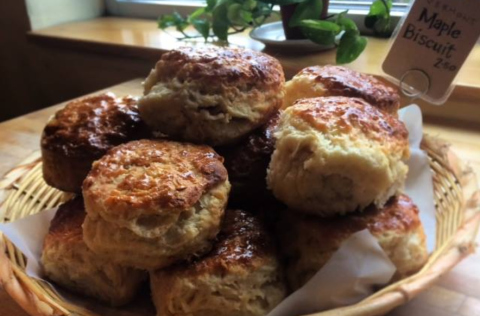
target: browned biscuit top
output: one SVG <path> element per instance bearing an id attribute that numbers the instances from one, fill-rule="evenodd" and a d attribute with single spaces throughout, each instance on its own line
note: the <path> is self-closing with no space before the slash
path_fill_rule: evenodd
<path id="1" fill-rule="evenodd" d="M 339 66 L 325 65 L 327 66 L 313 66 L 304 69 L 296 75 L 312 77 L 315 81 L 324 85 L 327 91 L 326 96 L 340 96 L 358 97 L 381 109 L 390 113 L 396 113 L 399 107 L 400 101 L 400 97 L 398 91 L 370 75 L 360 73 L 345 67 Z"/>
<path id="2" fill-rule="evenodd" d="M 186 208 L 192 206 L 211 188 L 227 179 L 227 172 L 223 164 L 223 159 L 211 147 L 176 142 L 156 140 L 140 140 L 130 142 L 113 148 L 99 160 L 95 162 L 92 169 L 83 184 L 83 194 L 91 199 L 101 200 L 105 207 L 105 211 L 128 213 L 131 208 Z"/>
<path id="3" fill-rule="evenodd" d="M 77 197 L 59 206 L 59 207 L 55 215 L 50 224 L 49 231 L 45 238 L 44 247 L 49 247 L 52 243 L 59 242 L 83 242 L 83 238 L 82 225 L 86 215 L 82 197 Z"/>
<path id="4" fill-rule="evenodd" d="M 383 208 L 379 209 L 372 205 L 362 212 L 358 212 L 326 219 L 307 217 L 305 221 L 302 221 L 303 225 L 301 229 L 309 231 L 316 236 L 316 240 L 341 240 L 344 236 L 348 236 L 356 232 L 367 228 L 373 235 L 379 235 L 390 232 L 401 234 L 416 230 L 421 225 L 418 208 L 408 196 L 404 195 L 399 196 L 391 198 Z"/>
<path id="5" fill-rule="evenodd" d="M 271 155 L 274 149 L 275 141 L 273 134 L 278 124 L 280 116 L 280 112 L 276 112 L 269 120 L 266 124 L 257 130 L 249 136 L 247 142 L 247 146 L 252 153 L 259 153 L 269 155 Z"/>
<path id="6" fill-rule="evenodd" d="M 117 99 L 112 92 L 71 101 L 62 109 L 55 113 L 54 117 L 49 121 L 44 129 L 41 142 L 42 147 L 62 154 L 69 157 L 94 157 L 98 158 L 111 148 L 126 141 L 147 137 L 148 133 L 139 115 L 136 98 L 129 96 Z"/>
<path id="7" fill-rule="evenodd" d="M 284 76 L 282 68 L 279 62 L 274 58 L 263 53 L 245 49 L 214 47 L 183 47 L 164 53 L 156 66 L 158 71 L 157 75 L 159 81 L 169 80 L 176 77 L 180 82 L 189 81 L 200 81 L 206 85 L 212 84 L 242 86 L 248 89 L 272 85 L 279 85 L 284 83 Z"/>
<path id="8" fill-rule="evenodd" d="M 249 137 L 232 148 L 225 150 L 225 163 L 229 172 L 229 176 L 233 179 L 238 179 L 246 177 L 257 177 L 265 179 L 267 167 L 275 147 L 275 140 L 273 134 L 279 122 L 280 113 L 276 112 L 265 125 L 261 127 L 248 136 Z"/>
<path id="9" fill-rule="evenodd" d="M 294 117 L 298 117 L 322 133 L 339 134 L 349 134 L 354 137 L 357 130 L 367 137 L 374 140 L 381 141 L 394 147 L 397 146 L 404 148 L 408 147 L 408 132 L 404 124 L 397 117 L 384 112 L 362 100 L 357 98 L 339 97 L 318 97 L 320 98 L 303 99 L 297 100 L 292 107 L 288 109 Z"/>
<path id="10" fill-rule="evenodd" d="M 230 209 L 225 212 L 225 216 L 222 228 L 212 249 L 208 254 L 191 262 L 186 262 L 173 267 L 173 269 L 180 269 L 189 274 L 218 273 L 234 270 L 238 267 L 254 267 L 268 259 L 265 257 L 274 255 L 273 246 L 272 242 L 264 227 L 258 218 L 242 210 L 234 210 Z"/>

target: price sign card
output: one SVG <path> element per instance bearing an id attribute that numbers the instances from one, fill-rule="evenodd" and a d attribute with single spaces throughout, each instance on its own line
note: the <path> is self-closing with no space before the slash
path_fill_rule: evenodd
<path id="1" fill-rule="evenodd" d="M 388 54 L 382 66 L 384 72 L 399 81 L 404 91 L 406 86 L 412 91 L 416 91 L 422 98 L 431 103 L 438 104 L 444 103 L 451 92 L 454 79 L 480 36 L 480 0 L 416 0 L 413 4 L 403 23 L 398 31 Z"/>

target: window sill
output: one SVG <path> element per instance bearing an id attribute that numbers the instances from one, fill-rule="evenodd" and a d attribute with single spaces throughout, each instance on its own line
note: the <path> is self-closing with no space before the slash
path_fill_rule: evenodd
<path id="1" fill-rule="evenodd" d="M 151 20 L 111 17 L 103 17 L 86 21 L 69 23 L 48 28 L 32 31 L 28 34 L 29 38 L 37 44 L 48 45 L 80 51 L 93 51 L 99 53 L 112 54 L 134 58 L 151 60 L 152 64 L 158 60 L 160 54 L 171 49 L 185 45 L 184 41 L 178 41 L 173 37 L 165 32 L 157 29 L 155 21 Z M 449 105 L 441 107 L 422 106 L 426 115 L 438 116 L 451 119 L 480 122 L 480 75 L 480 45 L 477 45 L 459 75 L 456 88 L 448 101 Z M 388 39 L 369 38 L 369 43 L 366 49 L 356 61 L 347 66 L 353 69 L 378 76 L 382 76 L 381 63 L 389 47 Z M 335 64 L 335 50 L 323 52 L 311 54 L 281 55 L 277 52 L 266 52 L 280 59 L 288 79 L 301 69 L 307 66 L 319 64 Z M 231 37 L 231 45 L 247 47 L 256 50 L 264 50 L 264 45 L 249 38 L 248 31 Z M 198 40 L 198 45 L 204 45 L 203 40 Z M 454 102 L 455 106 L 449 104 Z"/>

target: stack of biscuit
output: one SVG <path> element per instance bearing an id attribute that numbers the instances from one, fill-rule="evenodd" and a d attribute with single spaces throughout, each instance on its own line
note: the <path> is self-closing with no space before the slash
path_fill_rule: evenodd
<path id="1" fill-rule="evenodd" d="M 287 289 L 299 288 L 317 271 L 351 234 L 363 229 L 370 230 L 397 268 L 396 279 L 418 271 L 426 259 L 425 240 L 417 209 L 408 197 L 400 194 L 408 169 L 404 161 L 408 158 L 408 132 L 396 116 L 400 99 L 395 91 L 374 78 L 338 66 L 306 68 L 286 84 L 282 68 L 277 60 L 263 53 L 231 48 L 200 48 L 184 47 L 164 54 L 144 82 L 144 95 L 139 98 L 128 97 L 118 98 L 109 93 L 70 102 L 49 121 L 42 136 L 43 173 L 46 183 L 63 191 L 77 193 L 77 198 L 60 206 L 45 239 L 42 260 L 46 277 L 71 290 L 116 305 L 125 304 L 132 300 L 145 279 L 149 278 L 153 301 L 158 315 L 195 316 L 216 314 L 247 316 L 265 315 L 287 295 Z"/>
<path id="2" fill-rule="evenodd" d="M 268 168 L 267 183 L 275 197 L 287 204 L 287 210 L 282 213 L 278 231 L 284 257 L 289 288 L 294 290 L 304 285 L 328 260 L 349 236 L 364 229 L 368 229 L 397 269 L 393 281 L 416 273 L 427 260 L 425 236 L 419 217 L 419 211 L 408 196 L 401 193 L 408 170 L 406 161 L 409 157 L 408 130 L 398 118 L 399 97 L 396 91 L 375 78 L 338 66 L 304 68 L 286 84 L 286 95 L 282 113 L 274 133 L 275 145 Z"/>
<path id="3" fill-rule="evenodd" d="M 282 105 L 284 92 L 284 74 L 277 60 L 265 54 L 242 49 L 182 48 L 164 54 L 144 83 L 145 93 L 140 99 L 129 97 L 118 98 L 109 93 L 70 102 L 49 121 L 42 136 L 43 172 L 46 183 L 63 191 L 77 193 L 77 198 L 60 206 L 44 242 L 42 261 L 46 277 L 70 290 L 102 300 L 116 306 L 130 302 L 146 277 L 150 276 L 152 295 L 159 315 L 204 315 L 220 308 L 224 315 L 263 315 L 275 307 L 286 295 L 283 272 L 277 256 L 274 239 L 258 216 L 247 210 L 226 209 L 231 185 L 222 158 L 211 146 L 234 144 L 267 122 Z"/>

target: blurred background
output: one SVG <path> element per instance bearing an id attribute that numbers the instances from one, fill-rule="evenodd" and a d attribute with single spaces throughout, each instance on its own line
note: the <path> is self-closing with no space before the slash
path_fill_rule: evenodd
<path id="1" fill-rule="evenodd" d="M 173 37 L 158 29 L 156 20 L 159 16 L 177 11 L 184 16 L 205 5 L 202 0 L 54 0 L 1 0 L 0 10 L 3 14 L 0 20 L 0 70 L 2 74 L 0 89 L 0 121 L 2 121 L 117 84 L 135 78 L 144 78 L 164 51 L 183 44 Z M 348 14 L 355 20 L 361 32 L 365 32 L 363 20 L 369 11 L 372 1 L 346 0 L 334 1 L 330 0 L 329 12 L 336 13 L 349 10 Z M 380 66 L 384 55 L 378 53 L 361 58 L 351 66 L 356 70 L 368 72 L 373 64 Z M 393 0 L 392 21 L 395 26 L 408 8 L 409 0 Z M 249 38 L 246 31 L 238 45 L 262 50 L 263 45 Z M 294 69 L 295 60 L 290 59 L 290 70 Z M 270 20 L 280 20 L 279 14 L 275 14 Z M 474 70 L 480 64 L 477 55 Z M 454 110 L 447 112 L 455 116 L 459 112 Z M 470 76 L 472 82 L 477 79 Z M 382 72 L 369 72 L 375 74 Z"/>
<path id="2" fill-rule="evenodd" d="M 142 19 L 150 19 L 152 30 L 156 30 L 155 19 L 161 15 L 175 10 L 186 15 L 205 3 L 200 0 L 176 0 L 170 1 L 126 0 L 1 0 L 0 10 L 3 14 L 0 20 L 0 69 L 2 73 L 2 83 L 0 87 L 1 121 L 54 104 L 115 84 L 137 77 L 145 77 L 161 53 L 154 50 L 137 54 L 133 51 L 126 51 L 120 47 L 108 49 L 109 43 L 96 43 L 101 45 L 89 45 L 83 41 L 75 42 L 75 38 L 61 40 L 60 36 L 40 36 L 39 32 L 54 27 L 61 31 L 61 26 L 77 21 L 86 21 L 106 16 Z M 367 1 L 349 0 L 351 1 L 330 1 L 330 8 L 347 9 L 366 14 L 371 3 Z M 128 38 L 138 36 L 128 31 L 128 25 L 122 35 L 126 41 L 139 39 Z M 409 2 L 394 0 L 397 4 Z M 102 28 L 99 32 L 109 32 Z M 71 32 L 65 36 L 76 35 Z"/>

